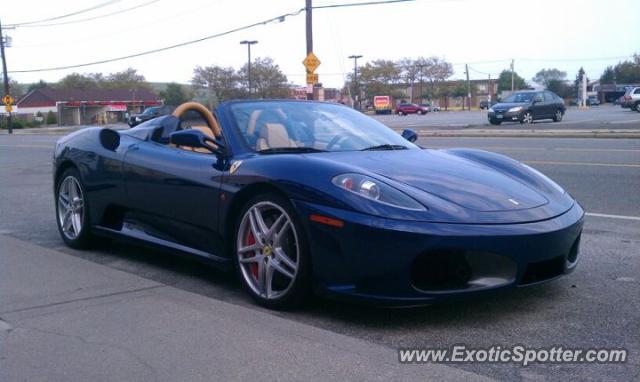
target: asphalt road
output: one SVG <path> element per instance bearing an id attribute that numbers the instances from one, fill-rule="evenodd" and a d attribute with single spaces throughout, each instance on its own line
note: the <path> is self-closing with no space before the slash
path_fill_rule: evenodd
<path id="1" fill-rule="evenodd" d="M 534 128 L 538 130 L 551 129 L 640 129 L 640 113 L 609 104 L 605 104 L 587 109 L 580 109 L 576 107 L 568 107 L 562 122 L 555 123 L 550 120 L 535 121 L 533 125 L 522 125 L 517 122 L 503 123 L 499 126 L 489 125 L 487 118 L 487 111 L 446 111 L 431 113 L 424 115 L 411 114 L 406 116 L 390 115 L 382 115 L 373 117 L 390 127 L 395 128 L 430 129 L 463 129 L 471 127 L 480 127 L 490 129 L 529 129 Z"/>
<path id="2" fill-rule="evenodd" d="M 430 148 L 473 147 L 500 152 L 525 161 L 554 179 L 578 199 L 591 215 L 587 217 L 578 269 L 569 276 L 542 286 L 489 294 L 477 299 L 452 302 L 436 306 L 398 310 L 368 308 L 315 299 L 304 309 L 294 312 L 268 312 L 286 319 L 304 323 L 392 348 L 407 347 L 446 347 L 462 343 L 475 347 L 495 345 L 509 346 L 519 344 L 535 347 L 562 345 L 566 347 L 624 347 L 630 351 L 630 361 L 624 365 L 534 365 L 526 367 L 498 364 L 467 364 L 454 366 L 502 380 L 637 380 L 640 376 L 640 172 L 640 140 L 606 139 L 429 138 L 421 140 L 421 144 Z M 0 232 L 46 247 L 55 249 L 164 284 L 197 293 L 205 297 L 264 311 L 252 304 L 233 277 L 202 266 L 198 263 L 155 251 L 116 242 L 95 251 L 75 251 L 64 247 L 55 226 L 51 178 L 52 144 L 59 137 L 38 135 L 20 136 L 1 135 L 0 140 Z"/>

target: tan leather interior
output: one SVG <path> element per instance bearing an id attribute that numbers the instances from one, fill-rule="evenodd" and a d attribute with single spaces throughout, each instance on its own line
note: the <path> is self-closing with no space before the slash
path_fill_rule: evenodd
<path id="1" fill-rule="evenodd" d="M 256 150 L 258 151 L 271 148 L 290 147 L 297 147 L 297 145 L 294 141 L 290 139 L 286 129 L 283 124 L 275 123 L 267 123 L 260 129 L 260 135 L 256 143 Z"/>
<path id="2" fill-rule="evenodd" d="M 193 110 L 199 113 L 206 121 L 208 125 L 198 125 L 190 126 L 191 129 L 195 129 L 212 138 L 221 137 L 221 130 L 212 113 L 204 106 L 196 102 L 187 102 L 176 108 L 172 114 L 179 118 L 186 112 L 190 110 Z M 204 148 L 184 147 L 171 145 L 185 150 L 208 154 L 210 151 Z M 213 146 L 216 146 L 212 143 Z"/>
<path id="3" fill-rule="evenodd" d="M 221 137 L 222 133 L 220 128 L 212 113 L 204 106 L 202 104 L 195 102 L 187 102 L 177 107 L 172 114 L 176 117 L 180 118 L 184 113 L 190 110 L 193 110 L 197 112 L 206 120 L 209 127 L 211 131 L 215 137 Z"/>

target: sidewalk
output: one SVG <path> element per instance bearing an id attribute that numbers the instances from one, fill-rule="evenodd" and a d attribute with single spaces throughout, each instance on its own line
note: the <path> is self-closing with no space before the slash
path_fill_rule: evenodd
<path id="1" fill-rule="evenodd" d="M 267 311 L 237 306 L 161 284 L 75 257 L 5 236 L 0 237 L 0 381 L 176 381 L 261 380 L 463 380 L 467 381 L 488 380 L 484 377 L 445 365 L 399 365 L 395 350 L 282 318 Z"/>

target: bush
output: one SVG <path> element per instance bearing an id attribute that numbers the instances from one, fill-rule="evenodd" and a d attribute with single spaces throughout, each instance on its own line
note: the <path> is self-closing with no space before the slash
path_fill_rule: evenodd
<path id="1" fill-rule="evenodd" d="M 46 124 L 50 125 L 53 124 L 57 124 L 57 119 L 55 115 L 52 111 L 49 111 L 47 114 L 46 120 Z"/>

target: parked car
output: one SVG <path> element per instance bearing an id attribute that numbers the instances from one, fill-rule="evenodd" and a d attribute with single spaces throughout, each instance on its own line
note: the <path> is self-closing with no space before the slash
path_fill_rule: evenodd
<path id="1" fill-rule="evenodd" d="M 489 109 L 488 116 L 489 122 L 494 125 L 498 125 L 505 121 L 516 121 L 522 123 L 533 123 L 534 120 L 547 119 L 551 119 L 555 122 L 560 122 L 563 118 L 566 109 L 563 99 L 551 91 L 523 91 L 517 92 L 504 99 L 501 103 L 496 104 Z"/>
<path id="2" fill-rule="evenodd" d="M 589 96 L 586 102 L 587 106 L 599 106 L 601 103 L 599 99 L 597 97 L 593 96 Z"/>
<path id="3" fill-rule="evenodd" d="M 629 108 L 636 111 L 640 112 L 640 87 L 637 87 L 628 89 L 624 96 L 621 106 L 624 108 Z"/>
<path id="4" fill-rule="evenodd" d="M 420 105 L 411 103 L 401 103 L 396 106 L 396 112 L 398 115 L 417 114 L 426 114 L 429 112 L 429 108 L 425 106 Z"/>
<path id="5" fill-rule="evenodd" d="M 175 108 L 174 106 L 167 105 L 158 106 L 150 107 L 146 108 L 143 112 L 138 114 L 134 114 L 129 117 L 127 122 L 130 127 L 133 127 L 139 124 L 160 116 L 171 114 Z"/>
<path id="6" fill-rule="evenodd" d="M 95 235 L 118 238 L 201 259 L 208 264 L 236 273 L 239 281 L 256 302 L 270 308 L 287 308 L 309 301 L 311 292 L 336 299 L 394 306 L 428 304 L 510 288 L 516 289 L 553 280 L 577 269 L 585 212 L 574 198 L 541 172 L 504 155 L 473 149 L 424 150 L 413 143 L 419 136 L 408 128 L 400 135 L 381 123 L 350 108 L 332 103 L 288 100 L 238 101 L 222 102 L 216 110 L 219 122 L 205 106 L 192 102 L 181 105 L 170 115 L 159 117 L 122 132 L 102 127 L 81 129 L 57 142 L 53 158 L 55 217 L 61 238 L 70 248 L 82 249 L 95 244 Z M 191 110 L 202 117 L 194 126 L 181 117 Z M 563 294 L 560 283 L 547 298 Z"/>
<path id="7" fill-rule="evenodd" d="M 434 112 L 438 112 L 440 111 L 440 107 L 436 105 L 432 105 L 431 103 L 422 103 L 419 105 L 428 108 L 429 111 Z"/>
<path id="8" fill-rule="evenodd" d="M 479 102 L 479 108 L 482 110 L 488 109 L 492 106 L 496 104 L 496 102 L 495 101 L 483 100 Z"/>

